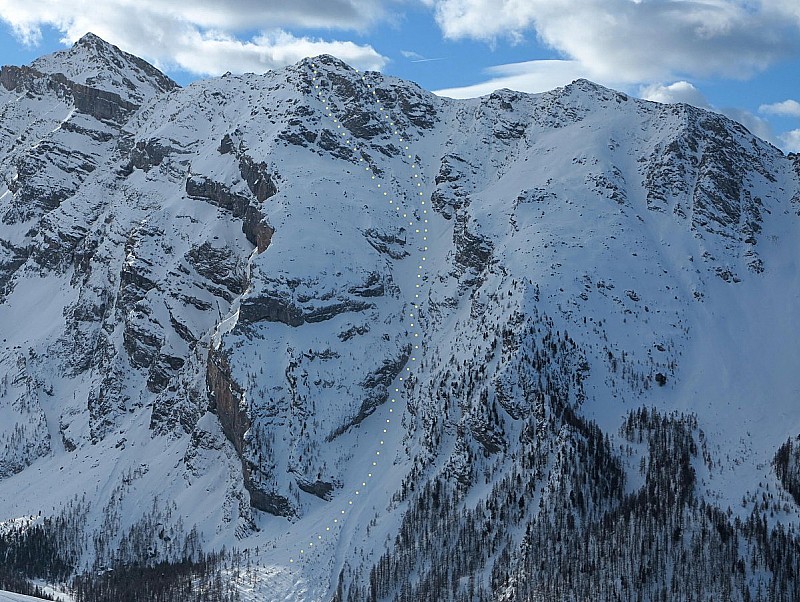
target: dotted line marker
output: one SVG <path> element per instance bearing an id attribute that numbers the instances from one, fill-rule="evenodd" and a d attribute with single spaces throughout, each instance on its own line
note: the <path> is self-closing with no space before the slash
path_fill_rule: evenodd
<path id="1" fill-rule="evenodd" d="M 415 234 L 422 234 L 422 240 L 427 244 L 428 222 L 427 216 L 420 222 L 409 209 L 401 209 L 400 201 L 392 198 L 384 188 L 383 183 L 379 181 L 376 185 L 376 191 L 389 198 L 388 203 L 394 207 L 398 214 L 403 211 L 402 218 L 409 220 L 408 224 L 414 228 Z M 329 98 L 324 100 L 317 76 L 317 65 L 312 63 L 312 78 L 318 97 L 325 102 L 325 108 L 327 115 L 337 127 L 337 131 L 343 128 L 341 124 L 334 116 Z M 300 562 L 307 559 L 314 550 L 314 545 L 313 541 L 300 548 L 298 557 L 289 557 L 289 563 Z M 333 518 L 333 526 L 325 526 L 325 533 L 330 534 L 337 529 L 341 529 L 345 518 Z M 357 142 L 345 132 L 340 133 L 350 148 L 357 153 L 359 149 Z M 418 316 L 413 313 L 408 313 L 409 328 L 419 330 Z M 362 492 L 367 486 L 369 480 L 373 478 L 373 473 L 369 472 L 365 480 L 361 481 L 361 488 L 354 491 L 354 496 L 360 496 Z M 415 301 L 412 305 L 415 312 L 418 312 L 421 284 L 417 282 L 415 286 Z M 422 188 L 416 162 L 412 162 L 411 168 L 414 172 L 412 181 L 416 181 L 416 188 Z M 417 266 L 418 271 L 417 276 L 418 281 L 423 281 L 423 265 L 427 258 L 423 255 Z M 377 92 L 371 84 L 367 83 L 365 77 L 361 75 L 361 80 L 372 93 L 373 97 L 377 97 Z M 390 399 L 390 404 L 396 404 L 401 392 L 399 387 L 395 387 L 394 391 L 396 395 Z M 349 499 L 344 509 L 339 510 L 342 516 L 346 516 L 347 509 L 354 505 L 354 499 Z M 371 465 L 376 468 L 382 451 L 377 450 Z M 423 217 L 428 214 L 425 200 L 419 199 Z M 395 129 L 393 134 L 398 136 L 399 142 L 409 142 L 400 135 L 400 130 Z M 413 375 L 408 365 L 405 369 L 406 380 Z M 388 113 L 386 119 L 390 126 L 395 126 L 395 122 Z M 419 340 L 415 340 L 413 350 L 420 350 Z M 322 534 L 316 534 L 316 539 L 318 543 L 324 540 Z M 414 160 L 411 153 L 404 152 L 403 157 Z M 420 332 L 413 332 L 413 339 L 420 339 Z M 409 145 L 405 144 L 402 151 L 409 151 Z M 411 361 L 416 362 L 416 357 L 412 352 Z M 380 99 L 375 98 L 375 104 L 381 105 Z M 420 190 L 417 197 L 424 197 L 424 193 Z M 428 252 L 428 246 L 423 244 L 423 251 Z M 389 413 L 394 414 L 394 408 L 389 406 Z M 386 425 L 391 424 L 391 418 L 386 418 Z M 379 439 L 379 445 L 383 447 L 384 441 Z M 388 427 L 382 429 L 384 434 L 388 432 Z M 399 382 L 403 382 L 404 378 L 400 375 Z M 363 153 L 359 161 L 364 162 Z M 385 108 L 380 106 L 380 111 L 384 112 Z M 370 180 L 376 180 L 374 173 Z M 371 168 L 367 166 L 365 170 L 369 172 Z M 416 226 L 414 220 L 418 220 Z"/>

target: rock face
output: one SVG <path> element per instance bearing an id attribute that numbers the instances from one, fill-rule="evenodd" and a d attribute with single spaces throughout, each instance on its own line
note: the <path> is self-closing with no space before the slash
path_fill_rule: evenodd
<path id="1" fill-rule="evenodd" d="M 246 436 L 251 427 L 251 422 L 245 402 L 245 392 L 232 378 L 230 365 L 224 355 L 211 351 L 209 355 L 206 376 L 211 410 L 217 415 L 225 435 L 233 445 L 242 460 L 242 474 L 244 485 L 248 492 L 251 506 L 258 510 L 278 516 L 292 516 L 292 508 L 287 498 L 272 491 L 265 491 L 255 479 L 255 473 L 260 473 L 260 466 L 249 461 L 246 456 L 247 450 Z"/>
<path id="2" fill-rule="evenodd" d="M 191 197 L 208 201 L 231 212 L 233 216 L 243 220 L 242 230 L 248 240 L 257 248 L 259 253 L 264 251 L 269 246 L 274 230 L 264 220 L 264 216 L 256 204 L 251 204 L 251 200 L 247 196 L 234 194 L 224 185 L 201 176 L 192 176 L 186 180 L 186 193 Z M 254 181 L 251 190 L 258 201 L 262 202 L 277 192 L 268 175 L 264 174 L 263 179 L 259 175 Z M 252 177 L 252 172 L 247 172 Z"/>
<path id="3" fill-rule="evenodd" d="M 503 90 L 469 102 L 439 98 L 407 82 L 372 72 L 360 73 L 327 55 L 262 75 L 226 76 L 180 88 L 153 67 L 89 34 L 66 51 L 0 73 L 0 520 L 83 507 L 80 541 L 108 541 L 78 554 L 85 566 L 106 565 L 132 525 L 159 506 L 169 528 L 196 525 L 207 548 L 259 549 L 252 557 L 269 574 L 262 598 L 418 600 L 657 599 L 758 599 L 759 591 L 790 600 L 799 550 L 796 434 L 799 349 L 794 338 L 799 314 L 800 164 L 722 116 L 690 107 L 643 102 L 584 80 L 537 96 Z M 156 544 L 146 562 L 170 556 Z"/>

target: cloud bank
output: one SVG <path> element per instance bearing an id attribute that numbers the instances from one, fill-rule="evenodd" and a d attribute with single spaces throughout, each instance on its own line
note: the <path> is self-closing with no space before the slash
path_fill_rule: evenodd
<path id="1" fill-rule="evenodd" d="M 688 76 L 719 76 L 745 78 L 800 50 L 800 5 L 794 0 L 423 0 L 435 10 L 436 19 L 445 37 L 453 39 L 469 38 L 490 41 L 500 37 L 516 40 L 532 35 L 567 58 L 579 62 L 591 77 L 599 81 L 617 80 L 633 83 L 672 80 Z"/>
<path id="2" fill-rule="evenodd" d="M 304 57 L 325 53 L 333 54 L 361 69 L 381 69 L 387 60 L 370 45 L 360 45 L 349 41 L 327 40 L 295 35 L 285 30 L 289 27 L 360 30 L 386 17 L 382 3 L 371 0 L 291 0 L 184 0 L 179 3 L 160 0 L 107 0 L 91 3 L 80 0 L 38 0 L 34 3 L 0 0 L 0 18 L 11 26 L 18 38 L 29 44 L 36 44 L 41 37 L 41 26 L 52 26 L 63 33 L 65 42 L 73 42 L 89 31 L 164 68 L 179 68 L 199 75 L 218 75 L 227 71 L 260 72 L 294 63 Z M 243 41 L 236 34 L 245 31 L 261 32 Z"/>

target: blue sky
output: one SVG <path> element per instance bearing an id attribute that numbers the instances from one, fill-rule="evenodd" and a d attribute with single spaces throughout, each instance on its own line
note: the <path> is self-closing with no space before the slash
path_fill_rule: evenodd
<path id="1" fill-rule="evenodd" d="M 644 98 L 666 102 L 687 102 L 727 114 L 786 151 L 800 151 L 800 0 L 324 0 L 183 0 L 179 3 L 168 0 L 105 0 L 100 4 L 79 0 L 0 0 L 0 64 L 26 64 L 38 56 L 63 48 L 88 30 L 156 64 L 180 83 L 228 72 L 262 71 L 325 52 L 336 55 L 356 67 L 376 69 L 421 83 L 425 88 L 456 97 L 481 95 L 501 86 L 536 93 L 583 77 Z"/>

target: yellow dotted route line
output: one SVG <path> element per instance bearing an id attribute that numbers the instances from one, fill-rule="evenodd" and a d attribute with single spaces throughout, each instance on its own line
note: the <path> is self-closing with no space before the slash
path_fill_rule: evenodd
<path id="1" fill-rule="evenodd" d="M 389 198 L 388 203 L 394 207 L 398 215 L 405 219 L 409 219 L 408 224 L 414 228 L 415 234 L 422 234 L 423 251 L 428 251 L 427 241 L 428 227 L 427 208 L 425 199 L 420 199 L 420 208 L 422 212 L 422 221 L 417 220 L 416 228 L 413 213 L 410 209 L 402 209 L 399 201 Z M 342 129 L 340 121 L 334 117 L 330 101 L 322 98 L 323 94 L 320 88 L 317 78 L 317 65 L 312 62 L 313 74 L 312 80 L 317 91 L 317 96 L 326 103 L 327 116 L 337 125 L 337 130 Z M 419 303 L 423 265 L 426 260 L 426 256 L 422 255 L 417 267 L 417 282 L 415 286 L 415 300 L 413 307 L 415 312 L 419 309 Z M 307 545 L 300 548 L 297 562 L 307 558 L 315 549 L 314 541 L 310 541 Z M 409 328 L 420 330 L 418 315 L 411 311 L 408 316 L 409 320 Z M 359 150 L 356 142 L 346 131 L 341 133 L 349 147 L 355 152 Z M 342 527 L 344 519 L 333 518 L 333 526 L 325 526 L 325 533 L 329 533 L 334 529 Z M 417 188 L 422 188 L 417 163 L 413 162 L 411 166 L 414 171 L 413 176 Z M 414 350 L 420 350 L 420 332 L 413 332 Z M 355 504 L 351 498 L 340 512 L 342 516 L 346 515 L 347 509 Z M 378 96 L 373 86 L 366 82 L 366 78 L 362 75 L 361 79 L 372 92 L 372 96 Z M 394 405 L 400 395 L 400 387 L 395 387 L 395 396 L 389 400 Z M 377 467 L 381 451 L 377 450 L 371 466 Z M 409 159 L 413 159 L 412 154 L 408 153 L 409 149 L 408 144 L 403 144 L 404 155 Z M 373 473 L 369 472 L 366 480 L 361 482 L 361 487 L 366 489 L 368 480 L 373 477 Z M 379 181 L 376 186 L 386 197 L 390 196 Z M 400 142 L 409 142 L 400 135 L 400 131 L 396 129 L 393 134 L 398 135 Z M 323 539 L 323 534 L 316 534 L 317 548 Z M 411 369 L 408 365 L 405 370 L 407 380 L 412 374 Z M 396 124 L 387 113 L 386 119 L 392 127 Z M 355 489 L 355 496 L 361 495 L 363 489 Z M 416 355 L 412 352 L 411 361 L 417 362 Z M 295 557 L 289 557 L 289 563 L 295 563 Z M 423 191 L 418 191 L 418 197 L 424 197 Z M 380 105 L 381 101 L 375 97 L 375 104 Z M 381 112 L 385 112 L 385 107 L 379 106 Z M 394 414 L 394 408 L 390 407 L 389 412 Z M 390 424 L 391 419 L 386 418 L 386 424 Z M 388 427 L 383 429 L 383 433 L 388 433 Z M 380 439 L 379 444 L 384 446 L 384 441 Z M 400 376 L 398 381 L 402 382 L 404 378 Z M 377 176 L 373 175 L 371 179 L 375 180 Z M 372 169 L 367 165 L 366 171 Z M 360 162 L 365 161 L 362 155 Z"/>

